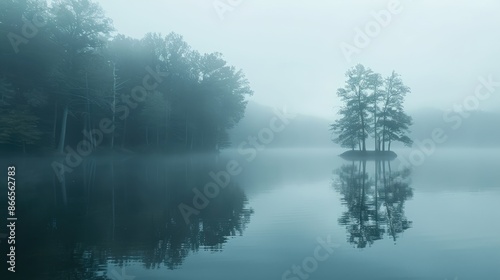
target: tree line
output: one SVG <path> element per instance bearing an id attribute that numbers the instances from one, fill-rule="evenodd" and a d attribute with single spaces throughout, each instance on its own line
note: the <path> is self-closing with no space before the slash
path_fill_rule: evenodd
<path id="1" fill-rule="evenodd" d="M 246 98 L 253 93 L 242 71 L 228 64 L 220 53 L 203 54 L 193 49 L 179 34 L 171 33 L 166 36 L 154 33 L 147 34 L 141 39 L 134 39 L 120 34 L 114 35 L 112 20 L 108 18 L 98 4 L 90 0 L 55 0 L 50 5 L 44 0 L 3 0 L 0 6 L 0 150 L 57 151 L 64 154 L 66 147 L 74 145 L 103 126 L 109 129 L 100 139 L 89 137 L 94 147 L 136 149 L 141 148 L 170 151 L 197 151 L 216 150 L 229 145 L 228 129 L 232 128 L 243 116 L 246 105 Z"/>
<path id="2" fill-rule="evenodd" d="M 354 150 L 366 151 L 367 140 L 370 136 L 374 141 L 375 151 L 390 151 L 392 142 L 400 142 L 410 147 L 413 142 L 408 135 L 413 122 L 411 117 L 405 113 L 403 103 L 406 95 L 411 89 L 404 84 L 399 74 L 393 71 L 391 75 L 385 78 L 362 65 L 358 64 L 346 72 L 346 79 L 345 86 L 337 90 L 337 94 L 340 98 L 343 104 L 338 112 L 340 116 L 330 127 L 335 137 L 333 141 L 344 147 Z"/>

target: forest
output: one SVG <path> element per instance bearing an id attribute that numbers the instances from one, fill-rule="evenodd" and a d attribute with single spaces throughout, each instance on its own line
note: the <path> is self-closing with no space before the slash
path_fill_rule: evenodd
<path id="1" fill-rule="evenodd" d="M 149 33 L 139 40 L 116 33 L 111 19 L 107 17 L 99 4 L 89 0 L 53 0 L 50 5 L 45 0 L 3 0 L 0 4 L 0 38 L 7 38 L 0 43 L 0 151 L 15 153 L 65 154 L 76 150 L 81 154 L 87 154 L 93 151 L 129 151 L 177 153 L 196 151 L 215 151 L 229 145 L 228 132 L 243 117 L 248 97 L 253 93 L 243 72 L 228 64 L 221 53 L 201 53 L 192 48 L 179 34 L 171 33 L 165 36 L 155 33 Z"/>

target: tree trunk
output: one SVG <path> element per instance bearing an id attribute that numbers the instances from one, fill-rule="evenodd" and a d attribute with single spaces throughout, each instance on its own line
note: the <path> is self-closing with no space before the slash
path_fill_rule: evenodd
<path id="1" fill-rule="evenodd" d="M 113 64 L 113 93 L 112 112 L 112 122 L 113 128 L 115 125 L 115 119 L 116 101 L 116 92 L 117 88 L 116 83 L 116 69 L 114 61 Z M 112 150 L 114 148 L 114 144 L 115 136 L 114 129 L 111 136 L 111 143 L 110 145 Z"/>
<path id="2" fill-rule="evenodd" d="M 384 125 L 383 129 L 382 144 L 382 150 L 385 151 L 385 144 L 386 140 L 385 138 L 386 134 L 386 130 L 385 125 L 386 118 L 384 116 Z"/>
<path id="3" fill-rule="evenodd" d="M 69 110 L 68 105 L 65 105 L 63 110 L 61 127 L 60 138 L 58 150 L 59 153 L 63 153 L 64 146 L 65 142 L 66 130 L 67 121 L 68 113 Z"/>
<path id="4" fill-rule="evenodd" d="M 366 129 L 365 125 L 364 114 L 363 116 L 364 111 L 361 105 L 361 89 L 358 88 L 358 112 L 360 117 L 361 123 L 361 130 L 362 136 L 361 134 L 362 146 L 362 151 L 366 151 L 366 144 L 365 133 Z"/>
<path id="5" fill-rule="evenodd" d="M 378 226 L 378 214 L 379 210 L 378 203 L 378 178 L 379 174 L 378 171 L 378 167 L 380 163 L 381 162 L 377 160 L 375 163 L 375 220 Z"/>
<path id="6" fill-rule="evenodd" d="M 374 115 L 374 137 L 375 145 L 374 149 L 377 151 L 378 151 L 378 147 L 377 138 L 378 134 L 377 127 L 377 97 L 376 88 L 375 90 L 375 99 L 374 106 L 375 110 Z"/>
<path id="7" fill-rule="evenodd" d="M 384 109 L 383 114 L 384 112 L 384 121 L 382 131 L 383 129 L 382 144 L 383 151 L 385 151 L 386 134 L 387 126 L 387 112 L 391 96 L 392 86 L 392 79 L 389 84 L 387 93 L 386 93 Z"/>
<path id="8" fill-rule="evenodd" d="M 86 102 L 85 106 L 86 114 L 84 120 L 84 130 L 89 132 L 92 130 L 91 113 L 90 102 L 89 91 L 88 78 L 88 74 L 86 71 L 85 76 L 85 98 Z M 92 137 L 90 140 L 92 148 L 97 146 L 95 140 L 96 139 Z"/>
<path id="9" fill-rule="evenodd" d="M 362 117 L 362 128 L 363 126 L 362 134 L 363 132 L 362 139 L 362 150 L 365 151 L 366 151 L 366 145 L 365 130 L 364 117 Z"/>

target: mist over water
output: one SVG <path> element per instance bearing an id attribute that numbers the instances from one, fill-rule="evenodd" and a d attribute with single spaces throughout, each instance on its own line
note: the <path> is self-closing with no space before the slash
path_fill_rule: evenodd
<path id="1" fill-rule="evenodd" d="M 18 216 L 23 220 L 17 238 L 25 240 L 19 247 L 20 262 L 31 264 L 32 269 L 21 274 L 39 279 L 66 279 L 64 275 L 78 275 L 84 279 L 98 279 L 124 270 L 140 279 L 196 278 L 202 270 L 206 279 L 229 279 L 237 274 L 240 279 L 279 278 L 294 264 L 300 265 L 305 257 L 312 255 L 317 245 L 317 238 L 330 238 L 335 247 L 327 260 L 319 262 L 313 278 L 363 279 L 378 274 L 380 279 L 403 279 L 407 274 L 422 279 L 444 279 L 460 275 L 460 279 L 484 278 L 500 273 L 495 263 L 500 249 L 498 215 L 495 206 L 500 198 L 496 168 L 500 150 L 454 149 L 440 150 L 419 167 L 399 166 L 399 161 L 346 161 L 337 156 L 341 150 L 331 149 L 269 149 L 259 153 L 251 164 L 235 151 L 226 151 L 219 155 L 202 155 L 176 158 L 144 157 L 117 158 L 99 157 L 87 159 L 82 169 L 68 175 L 63 188 L 48 170 L 47 160 L 42 158 L 11 159 L 18 162 L 17 169 L 29 172 L 17 183 L 23 186 L 18 193 L 20 208 L 27 204 L 37 208 L 36 212 L 23 210 Z M 192 214 L 188 225 L 178 208 L 181 202 L 193 207 L 194 187 L 203 192 L 203 186 L 215 180 L 208 174 L 226 169 L 226 163 L 238 159 L 242 173 L 231 177 L 226 187 L 197 214 Z M 406 156 L 412 151 L 402 150 L 399 156 Z M 37 232 L 36 239 L 29 238 L 32 232 Z M 41 252 L 48 257 L 38 259 Z M 63 265 L 70 259 L 72 266 Z"/>
<path id="2" fill-rule="evenodd" d="M 73 280 L 248 280 L 252 279 L 301 280 L 467 280 L 500 279 L 500 127 L 499 8 L 499 1 L 363 0 L 350 1 L 332 0 L 298 1 L 277 0 L 135 1 L 87 0 L 0 0 L 0 183 L 0 279 Z"/>

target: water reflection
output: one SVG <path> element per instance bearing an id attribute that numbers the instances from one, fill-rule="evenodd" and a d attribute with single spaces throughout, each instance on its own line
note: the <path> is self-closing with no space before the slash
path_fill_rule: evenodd
<path id="1" fill-rule="evenodd" d="M 397 171 L 392 171 L 390 161 L 377 161 L 373 162 L 359 161 L 353 161 L 349 164 L 345 164 L 333 172 L 336 178 L 333 183 L 334 188 L 340 193 L 342 202 L 347 209 L 338 220 L 339 224 L 346 227 L 349 242 L 358 248 L 364 248 L 387 235 L 395 242 L 400 234 L 412 226 L 412 222 L 405 216 L 404 207 L 405 201 L 413 197 L 413 193 L 410 183 L 411 170 L 407 168 Z M 367 170 L 374 169 L 372 173 Z"/>
<path id="2" fill-rule="evenodd" d="M 168 161 L 163 159 L 105 160 L 88 159 L 74 172 L 66 174 L 62 181 L 52 178 L 52 174 L 43 169 L 47 164 L 30 166 L 29 169 L 38 168 L 50 174 L 29 189 L 41 195 L 19 203 L 31 203 L 39 211 L 29 211 L 23 219 L 27 232 L 39 232 L 37 242 L 33 242 L 30 249 L 21 254 L 25 256 L 32 255 L 32 259 L 43 260 L 38 270 L 29 271 L 31 279 L 106 279 L 111 277 L 108 265 L 122 265 L 130 261 L 138 262 L 148 269 L 163 267 L 174 269 L 179 267 L 190 253 L 201 250 L 220 251 L 227 240 L 234 236 L 242 235 L 254 210 L 247 208 L 248 201 L 244 192 L 236 183 L 231 182 L 197 214 L 190 217 L 190 224 L 186 223 L 178 207 L 181 202 L 193 206 L 193 188 L 201 188 L 211 180 L 208 172 L 221 170 L 214 156 L 199 157 L 181 158 Z M 30 197 L 23 194 L 20 198 Z M 55 272 L 55 268 L 64 269 Z M 45 258 L 39 258 L 42 254 Z"/>

